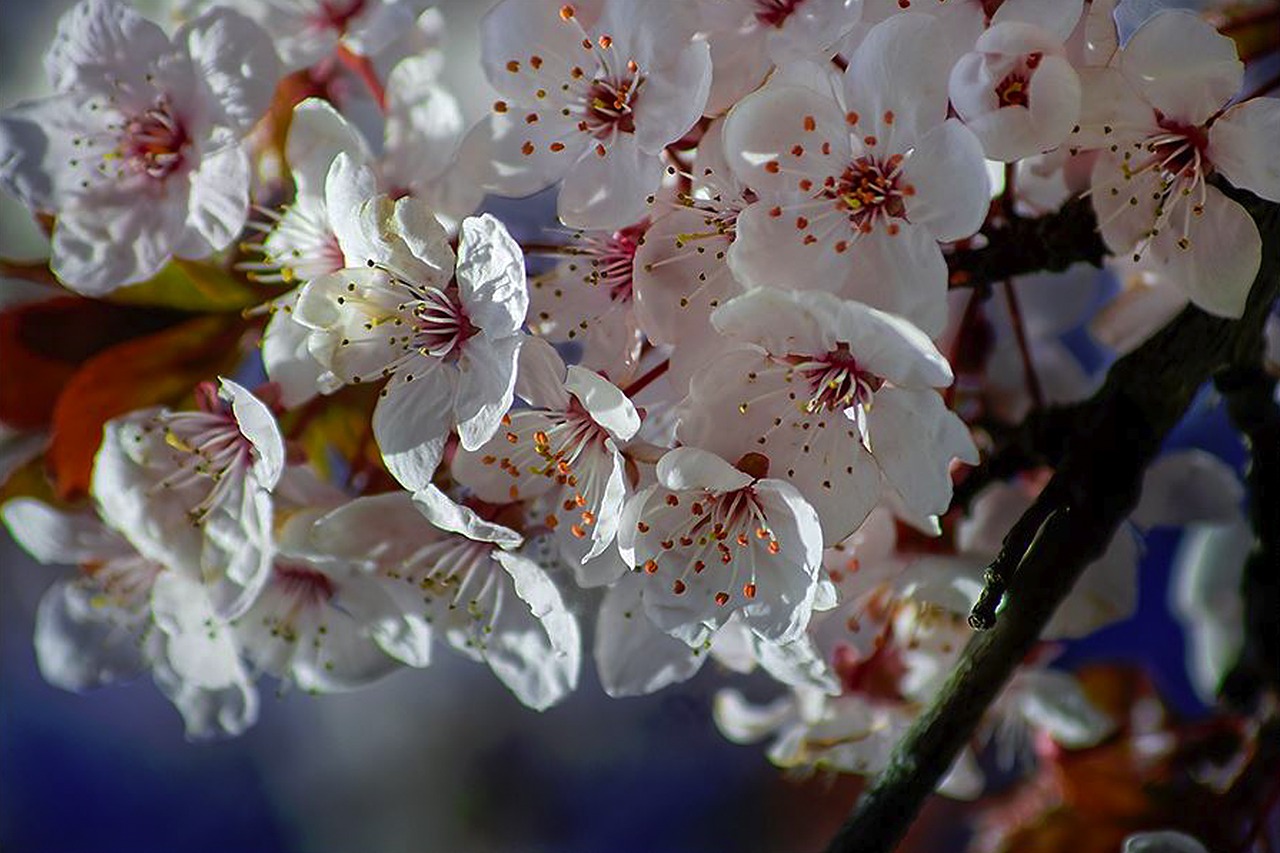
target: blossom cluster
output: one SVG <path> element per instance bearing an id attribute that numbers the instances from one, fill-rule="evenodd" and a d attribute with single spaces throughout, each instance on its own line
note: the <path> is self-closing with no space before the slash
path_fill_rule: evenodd
<path id="1" fill-rule="evenodd" d="M 730 686 L 718 694 L 715 722 L 734 741 L 770 739 L 769 758 L 782 765 L 873 772 L 951 671 L 971 631 L 965 619 L 1004 535 L 1045 484 L 1039 470 L 990 485 L 960 507 L 951 498 L 998 425 L 1087 393 L 1092 380 L 1060 340 L 1098 309 L 1092 280 L 1079 270 L 1007 283 L 1004 295 L 968 290 L 955 250 L 982 247 L 984 229 L 1088 195 L 1112 263 L 1132 283 L 1092 319 L 1096 336 L 1120 350 L 1136 345 L 1187 302 L 1223 317 L 1239 317 L 1262 258 L 1258 228 L 1222 182 L 1280 202 L 1280 100 L 1247 96 L 1235 43 L 1191 11 L 1160 11 L 1120 42 L 1111 0 L 880 2 L 876 0 L 500 0 L 480 23 L 481 65 L 497 98 L 473 126 L 441 77 L 441 15 L 410 0 L 186 0 L 162 27 L 119 0 L 83 0 L 62 19 L 45 63 L 53 94 L 0 112 L 0 183 L 48 226 L 51 276 L 67 291 L 114 305 L 144 303 L 167 283 L 213 293 L 233 341 L 135 405 L 105 411 L 83 488 L 11 496 L 0 511 L 12 535 L 41 562 L 79 566 L 40 603 L 35 644 L 45 677 L 75 691 L 149 673 L 197 737 L 238 735 L 255 722 L 263 677 L 315 692 L 354 690 L 400 668 L 427 668 L 442 647 L 484 664 L 528 707 L 545 710 L 577 689 L 585 660 L 610 696 L 647 694 L 691 678 L 710 658 L 736 673 L 759 669 L 779 683 L 777 700 L 758 706 Z M 1116 725 L 1053 660 L 1056 638 L 1082 637 L 1133 612 L 1142 532 L 1159 525 L 1232 524 L 1243 492 L 1232 469 L 1204 452 L 1167 454 L 1148 474 L 1142 503 L 1079 585 L 990 712 L 987 729 L 1016 744 L 1081 748 L 1100 742 Z M 541 243 L 484 209 L 486 197 L 525 197 L 551 188 L 560 227 Z M 6 474 L 47 444 L 48 424 L 28 426 L 6 445 Z M 984 784 L 973 752 L 964 754 L 942 789 L 972 797 Z"/>

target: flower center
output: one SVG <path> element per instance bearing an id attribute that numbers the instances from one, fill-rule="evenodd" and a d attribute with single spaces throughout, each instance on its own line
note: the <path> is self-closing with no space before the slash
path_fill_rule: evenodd
<path id="1" fill-rule="evenodd" d="M 410 306 L 414 324 L 414 348 L 423 355 L 455 361 L 460 354 L 462 344 L 477 333 L 478 329 L 472 324 L 458 297 L 456 285 L 450 285 L 446 291 L 431 287 L 420 289 L 421 299 Z"/>
<path id="2" fill-rule="evenodd" d="M 861 157 L 850 164 L 826 192 L 827 197 L 835 199 L 838 209 L 847 213 L 850 222 L 861 232 L 869 232 L 875 219 L 880 216 L 886 217 L 905 218 L 905 205 L 903 198 L 911 193 L 900 183 L 902 156 L 895 154 L 882 162 L 870 157 Z"/>
<path id="3" fill-rule="evenodd" d="M 604 77 L 595 79 L 587 90 L 585 116 L 579 125 L 580 129 L 601 140 L 610 139 L 616 132 L 635 133 L 634 110 L 636 99 L 644 80 L 639 74 L 634 62 L 629 62 L 630 77 Z"/>
<path id="4" fill-rule="evenodd" d="M 131 171 L 156 179 L 163 179 L 181 167 L 184 161 L 184 151 L 190 141 L 184 126 L 173 114 L 167 98 L 162 96 L 151 108 L 129 120 L 124 126 L 118 153 Z"/>
<path id="5" fill-rule="evenodd" d="M 213 510 L 222 505 L 239 489 L 253 463 L 254 451 L 252 443 L 242 432 L 229 407 L 217 395 L 211 383 L 203 383 L 197 388 L 196 395 L 200 411 L 169 413 L 158 417 L 159 426 L 164 430 L 166 444 L 186 456 L 176 470 L 157 484 L 156 489 L 179 488 L 206 480 L 212 480 L 212 486 L 203 499 L 187 512 L 194 525 L 202 524 Z"/>
<path id="6" fill-rule="evenodd" d="M 312 19 L 312 25 L 318 29 L 327 29 L 344 34 L 352 19 L 362 12 L 366 5 L 366 0 L 351 0 L 351 2 L 333 2 L 333 0 L 321 0 L 318 10 Z"/>
<path id="7" fill-rule="evenodd" d="M 783 360 L 794 368 L 808 383 L 810 391 L 809 399 L 802 405 L 809 414 L 824 411 L 841 411 L 856 406 L 865 408 L 870 405 L 874 394 L 883 384 L 883 379 L 860 368 L 847 343 L 837 343 L 837 348 L 819 356 L 793 354 L 785 356 Z"/>
<path id="8" fill-rule="evenodd" d="M 999 108 L 1014 106 L 1026 108 L 1029 104 L 1029 88 L 1030 80 L 1043 57 L 1042 53 L 1034 52 L 1021 58 L 1017 65 L 998 83 L 995 90 Z"/>
<path id="9" fill-rule="evenodd" d="M 590 258 L 591 271 L 585 279 L 590 285 L 607 287 L 612 302 L 631 303 L 633 294 L 635 255 L 650 224 L 648 218 L 614 232 L 606 237 L 584 237 L 581 241 L 580 251 Z"/>
<path id="10" fill-rule="evenodd" d="M 755 0 L 755 17 L 760 23 L 777 28 L 781 28 L 792 13 L 802 4 L 805 0 Z"/>
<path id="11" fill-rule="evenodd" d="M 309 566 L 294 563 L 276 562 L 274 566 L 274 581 L 282 593 L 293 600 L 297 608 L 311 608 L 320 606 L 332 599 L 336 591 L 332 579 L 325 574 Z"/>

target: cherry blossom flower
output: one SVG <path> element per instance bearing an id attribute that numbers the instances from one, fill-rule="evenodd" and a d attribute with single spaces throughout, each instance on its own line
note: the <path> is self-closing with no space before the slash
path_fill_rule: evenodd
<path id="1" fill-rule="evenodd" d="M 989 201 L 980 142 L 959 121 L 947 118 L 946 77 L 950 70 L 935 48 L 945 31 L 929 16 L 904 13 L 875 26 L 860 45 L 839 83 L 820 76 L 806 85 L 786 74 L 740 102 L 727 119 L 724 132 L 726 153 L 738 179 L 752 188 L 759 198 L 737 217 L 737 239 L 727 255 L 736 277 L 747 286 L 825 289 L 904 316 L 934 336 L 945 325 L 947 271 L 938 243 L 970 236 L 982 225 Z"/>
<path id="2" fill-rule="evenodd" d="M 286 450 L 274 416 L 265 404 L 239 384 L 223 378 L 216 394 L 211 384 L 198 389 L 198 411 L 141 410 L 109 422 L 94 465 L 91 492 L 105 521 L 129 540 L 139 553 L 160 564 L 190 571 L 194 579 L 214 587 L 219 610 L 229 616 L 245 609 L 265 581 L 272 550 L 273 508 L 270 493 L 281 478 Z"/>
<path id="3" fill-rule="evenodd" d="M 1069 141 L 1078 149 L 1099 148 L 1090 193 L 1105 241 L 1113 251 L 1131 254 L 1189 297 L 1201 309 L 1220 316 L 1239 317 L 1260 264 L 1261 242 L 1255 225 L 1244 209 L 1206 181 L 1217 172 L 1233 184 L 1270 200 L 1280 200 L 1280 182 L 1268 144 L 1280 123 L 1280 99 L 1258 98 L 1228 105 L 1240 89 L 1244 72 L 1233 42 L 1200 18 L 1186 11 L 1166 10 L 1149 18 L 1117 53 L 1110 67 L 1094 69 L 1087 79 L 1079 129 Z"/>
<path id="4" fill-rule="evenodd" d="M 270 34 L 286 67 L 291 70 L 313 65 L 341 49 L 361 57 L 372 57 L 381 53 L 407 29 L 414 26 L 421 4 L 407 0 L 217 0 L 238 10 L 255 21 Z"/>
<path id="5" fill-rule="evenodd" d="M 227 9 L 213 9 L 181 28 L 171 41 L 161 29 L 118 0 L 84 0 L 63 17 L 44 64 L 56 94 L 48 98 L 21 103 L 0 115 L 0 182 L 34 211 L 56 214 L 51 266 L 63 283 L 84 294 L 99 295 L 156 274 L 172 257 L 201 258 L 226 247 L 239 234 L 248 211 L 249 162 L 240 142 L 266 108 L 277 78 L 278 61 L 267 35 L 247 18 Z"/>
<path id="6" fill-rule="evenodd" d="M 708 115 L 720 114 L 762 83 L 773 65 L 799 59 L 826 61 L 835 51 L 835 46 L 858 21 L 862 0 L 698 0 L 699 29 L 706 33 L 713 64 L 713 79 L 706 109 Z"/>
<path id="7" fill-rule="evenodd" d="M 469 135 L 464 150 L 475 176 L 486 189 L 505 195 L 524 196 L 562 180 L 558 203 L 560 219 L 573 228 L 620 228 L 643 218 L 647 197 L 656 191 L 663 171 L 659 155 L 665 146 L 681 138 L 701 116 L 711 81 L 711 61 L 707 43 L 679 37 L 693 28 L 683 21 L 683 5 L 656 0 L 608 0 L 594 23 L 575 7 L 544 0 L 505 0 L 487 15 L 481 25 L 484 63 L 488 79 L 501 96 L 492 114 Z"/>
<path id="8" fill-rule="evenodd" d="M 1066 139 L 1079 118 L 1080 81 L 1068 58 L 1065 45 L 1082 14 L 1083 1 L 1005 0 L 992 18 L 990 26 L 977 40 L 973 51 L 963 56 L 950 72 L 949 97 L 959 116 L 978 137 L 988 157 L 1007 162 L 1054 148 Z"/>
<path id="9" fill-rule="evenodd" d="M 331 392 L 344 384 L 387 380 L 373 415 L 373 431 L 389 471 L 408 488 L 425 486 L 439 463 L 447 435 L 456 425 L 463 448 L 476 449 L 496 432 L 513 399 L 516 365 L 527 301 L 522 252 L 499 222 L 488 214 L 462 221 L 458 253 L 449 246 L 446 233 L 427 206 L 416 199 L 379 196 L 363 203 L 353 214 L 362 242 L 344 253 L 367 262 L 315 280 L 304 286 L 294 313 L 295 320 L 311 330 L 307 343 L 313 356 L 327 369 L 320 379 L 323 391 Z"/>
<path id="10" fill-rule="evenodd" d="M 452 475 L 482 500 L 498 504 L 546 495 L 551 509 L 542 521 L 563 544 L 563 551 L 580 584 L 588 587 L 616 581 L 620 567 L 615 560 L 595 560 L 614 542 L 627 489 L 619 444 L 632 439 L 641 424 L 633 404 L 621 391 L 598 374 L 575 365 L 566 367 L 554 349 L 542 340 L 531 337 L 521 351 L 517 393 L 534 408 L 512 411 L 505 420 L 504 429 L 474 451 L 461 450 L 453 459 Z"/>
<path id="11" fill-rule="evenodd" d="M 666 453 L 657 465 L 658 482 L 635 495 L 627 504 L 618 533 L 618 547 L 627 563 L 651 576 L 643 593 L 644 611 L 659 628 L 693 645 L 705 641 L 708 631 L 722 626 L 732 613 L 740 611 L 745 624 L 767 639 L 781 644 L 798 637 L 807 624 L 815 597 L 822 541 L 816 513 L 790 483 L 768 477 L 766 460 L 756 453 L 739 461 L 751 474 L 702 449 L 685 446 Z"/>
<path id="12" fill-rule="evenodd" d="M 949 466 L 953 457 L 973 463 L 978 459 L 966 426 L 945 407 L 935 388 L 951 383 L 950 366 L 923 333 L 898 317 L 824 293 L 759 290 L 744 294 L 717 309 L 712 318 L 719 331 L 738 342 L 693 376 L 688 399 L 682 404 L 678 434 L 682 441 L 732 459 L 748 452 L 764 455 L 772 473 L 794 484 L 818 512 L 827 542 L 839 541 L 854 530 L 882 497 L 882 479 L 901 501 L 904 514 L 921 524 L 946 510 L 951 494 Z"/>
<path id="13" fill-rule="evenodd" d="M 23 547 L 45 564 L 79 564 L 82 573 L 73 581 L 56 582 L 43 597 L 37 613 L 35 641 L 37 660 L 45 679 L 64 690 L 81 691 L 124 681 L 148 671 L 185 718 L 188 738 L 202 738 L 240 734 L 257 719 L 257 695 L 226 636 L 201 584 L 144 556 L 92 514 L 62 512 L 36 500 L 23 498 L 7 502 L 0 511 L 7 526 Z M 201 618 L 184 634 L 165 619 L 165 600 L 180 599 L 188 609 L 203 607 Z M 188 656 L 182 646 L 193 643 L 202 647 L 200 656 Z M 182 674 L 170 662 L 175 659 L 193 664 Z"/>
<path id="14" fill-rule="evenodd" d="M 381 618 L 374 633 L 383 647 L 411 666 L 427 666 L 433 637 L 440 636 L 459 653 L 487 664 L 525 705 L 542 711 L 564 698 L 576 687 L 581 654 L 578 628 L 550 577 L 532 560 L 517 550 L 523 539 L 516 531 L 485 519 L 431 487 L 413 496 L 403 492 L 360 498 L 330 512 L 317 522 L 311 534 L 311 543 L 325 553 L 362 564 L 394 601 L 395 609 Z"/>

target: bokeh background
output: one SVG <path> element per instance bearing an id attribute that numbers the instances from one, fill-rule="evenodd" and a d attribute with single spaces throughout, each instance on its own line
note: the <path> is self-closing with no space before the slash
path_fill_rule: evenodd
<path id="1" fill-rule="evenodd" d="M 709 666 L 689 684 L 643 699 L 609 700 L 587 667 L 579 691 L 561 706 L 540 714 L 525 709 L 482 667 L 444 653 L 426 671 L 405 671 L 355 694 L 314 697 L 295 692 L 272 697 L 266 684 L 260 722 L 241 739 L 217 744 L 188 744 L 177 713 L 147 681 L 83 695 L 68 694 L 46 684 L 37 671 L 31 639 L 38 598 L 61 572 L 33 563 L 0 531 L 0 851 L 6 853 L 94 853 L 101 851 L 412 853 L 419 851 L 619 851 L 812 850 L 821 848 L 853 800 L 857 780 L 825 776 L 790 778 L 768 764 L 761 748 L 732 745 L 717 733 L 710 716 L 712 695 L 731 679 Z M 1067 648 L 1060 662 L 1069 667 L 1097 661 L 1137 662 L 1150 670 L 1162 694 L 1184 715 L 1203 713 L 1183 672 L 1183 636 L 1168 611 L 1166 587 L 1179 536 L 1166 530 L 1148 537 L 1137 616 Z M 0 107 L 43 91 L 40 59 L 69 0 L 0 0 Z M 442 4 L 448 27 L 446 76 L 470 117 L 479 117 L 492 101 L 477 60 L 476 22 L 490 1 L 459 0 Z M 1239 467 L 1244 455 L 1212 397 L 1205 397 L 1171 440 L 1172 446 L 1202 446 Z M 36 258 L 42 251 L 39 235 L 15 202 L 0 201 L 0 255 Z M 915 835 L 919 849 L 950 849 L 957 810 L 939 801 Z M 1106 359 L 1080 332 L 1067 340 L 1089 367 L 1100 368 Z M 764 700 L 774 693 L 769 682 L 732 679 L 750 695 Z M 19 290 L 0 281 L 0 299 L 13 299 Z"/>

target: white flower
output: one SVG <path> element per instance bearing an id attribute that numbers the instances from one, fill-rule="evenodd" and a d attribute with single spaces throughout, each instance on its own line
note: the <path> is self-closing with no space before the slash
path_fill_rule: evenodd
<path id="1" fill-rule="evenodd" d="M 332 391 L 344 384 L 387 380 L 373 415 L 373 431 L 389 471 L 409 489 L 426 486 L 439 462 L 448 433 L 456 426 L 464 448 L 475 449 L 494 435 L 511 404 L 527 299 L 522 253 L 500 223 L 488 214 L 462 221 L 458 254 L 449 247 L 446 233 L 427 206 L 417 199 L 377 196 L 351 212 L 362 241 L 348 253 L 364 263 L 312 281 L 302 290 L 293 316 L 310 330 L 307 347 L 328 372 L 321 376 L 322 390 Z"/>
<path id="2" fill-rule="evenodd" d="M 1220 316 L 1239 317 L 1260 264 L 1261 243 L 1256 226 L 1244 208 L 1205 181 L 1215 171 L 1235 185 L 1273 201 L 1280 200 L 1280 177 L 1270 145 L 1280 131 L 1280 99 L 1257 98 L 1227 106 L 1240 89 L 1244 72 L 1233 42 L 1193 13 L 1171 9 L 1150 17 L 1113 58 L 1113 67 L 1089 69 L 1079 130 L 1070 141 L 1077 148 L 1099 148 L 1090 191 L 1104 240 L 1115 253 L 1132 253 L 1204 310 Z"/>
<path id="3" fill-rule="evenodd" d="M 22 103 L 0 114 L 0 182 L 34 210 L 56 214 L 51 263 L 58 278 L 77 291 L 96 296 L 156 274 L 173 255 L 198 259 L 226 247 L 240 232 L 248 210 L 249 162 L 240 142 L 267 107 L 277 78 L 278 60 L 265 33 L 241 14 L 217 8 L 183 26 L 171 41 L 160 28 L 117 0 L 84 0 L 63 17 L 45 63 L 56 94 L 46 99 Z"/>
<path id="4" fill-rule="evenodd" d="M 581 655 L 579 629 L 550 578 L 535 562 L 516 550 L 523 540 L 518 533 L 499 524 L 488 522 L 431 487 L 413 497 L 403 492 L 360 498 L 321 517 L 310 534 L 313 546 L 334 557 L 360 563 L 395 604 L 377 623 L 373 635 L 386 651 L 412 666 L 428 665 L 433 637 L 441 637 L 458 652 L 487 664 L 523 703 L 540 711 L 565 698 L 576 686 Z"/>
<path id="5" fill-rule="evenodd" d="M 1128 836 L 1124 841 L 1123 853 L 1208 853 L 1207 849 L 1195 838 L 1180 832 L 1169 830 L 1136 833 Z"/>
<path id="6" fill-rule="evenodd" d="M 720 114 L 762 83 L 773 65 L 799 59 L 826 61 L 835 51 L 835 46 L 857 22 L 861 8 L 861 0 L 697 0 L 700 30 L 704 31 L 710 48 L 714 71 L 706 111 L 708 115 Z"/>
<path id="7" fill-rule="evenodd" d="M 253 19 L 270 34 L 287 69 L 296 69 L 311 65 L 329 57 L 337 50 L 345 50 L 359 57 L 374 57 L 394 42 L 407 29 L 413 27 L 420 4 L 409 0 L 219 0 Z"/>
<path id="8" fill-rule="evenodd" d="M 989 201 L 981 144 L 959 121 L 947 118 L 946 78 L 950 70 L 937 47 L 945 31 L 932 17 L 904 13 L 873 27 L 838 82 L 821 73 L 804 83 L 799 75 L 782 75 L 739 103 L 727 118 L 724 133 L 726 153 L 735 175 L 760 198 L 737 217 L 737 238 L 727 255 L 736 277 L 747 286 L 827 290 L 905 316 L 933 336 L 945 325 L 947 270 L 938 243 L 970 236 L 982 225 Z"/>
<path id="9" fill-rule="evenodd" d="M 489 81 L 502 97 L 491 115 L 469 135 L 463 150 L 482 185 L 503 195 L 524 196 L 563 179 L 557 206 L 561 220 L 572 227 L 621 228 L 643 217 L 647 199 L 657 188 L 662 174 L 661 149 L 683 136 L 702 114 L 711 80 L 711 59 L 706 42 L 688 40 L 682 4 L 655 0 L 607 0 L 597 22 L 585 21 L 573 5 L 562 5 L 551 0 L 506 0 L 487 14 L 481 26 L 483 60 Z"/>
<path id="10" fill-rule="evenodd" d="M 562 551 L 582 586 L 593 586 L 616 581 L 616 561 L 598 559 L 614 541 L 626 492 L 624 462 L 617 446 L 635 436 L 641 421 L 631 401 L 621 391 L 598 374 L 575 365 L 566 368 L 553 348 L 541 339 L 532 338 L 522 347 L 517 393 L 534 407 L 510 412 L 501 431 L 474 451 L 460 450 L 450 468 L 455 479 L 485 501 L 497 504 L 545 496 L 551 506 L 543 521 L 562 544 Z"/>
<path id="11" fill-rule="evenodd" d="M 701 642 L 738 610 L 746 625 L 770 641 L 782 643 L 798 638 L 808 623 L 816 592 L 822 540 L 816 513 L 792 485 L 759 472 L 749 474 L 714 455 L 692 446 L 668 451 L 657 464 L 658 483 L 638 493 L 627 503 L 618 535 L 619 548 L 627 563 L 651 576 L 642 596 L 645 613 L 659 627 L 693 645 Z M 753 470 L 763 459 L 757 455 L 738 463 Z"/>
<path id="12" fill-rule="evenodd" d="M 741 344 L 726 351 L 694 375 L 687 400 L 681 405 L 678 435 L 683 442 L 733 459 L 751 451 L 767 458 L 771 474 L 794 484 L 818 512 L 827 542 L 838 542 L 854 530 L 881 498 L 881 477 L 901 499 L 903 512 L 921 524 L 948 509 L 951 493 L 949 467 L 953 456 L 972 463 L 978 458 L 967 428 L 946 406 L 934 388 L 951 383 L 951 368 L 925 335 L 902 319 L 852 301 L 842 301 L 826 293 L 755 290 L 734 299 L 712 314 L 718 330 Z"/>
<path id="13" fill-rule="evenodd" d="M 215 586 L 220 611 L 231 616 L 245 608 L 265 580 L 271 552 L 272 504 L 270 493 L 279 481 L 286 461 L 283 440 L 273 414 L 258 398 L 238 384 L 224 378 L 216 395 L 211 384 L 199 388 L 199 411 L 176 412 L 165 409 L 143 409 L 107 423 L 94 466 L 91 490 L 103 518 L 147 558 L 175 569 L 192 572 L 193 579 Z"/>
<path id="14" fill-rule="evenodd" d="M 36 616 L 35 647 L 41 673 L 50 683 L 67 690 L 80 691 L 122 681 L 150 670 L 158 686 L 182 713 L 191 739 L 240 734 L 257 720 L 257 693 L 239 662 L 237 649 L 226 641 L 225 624 L 213 610 L 203 585 L 146 557 L 89 513 L 63 513 L 38 501 L 24 498 L 7 502 L 1 512 L 12 534 L 35 558 L 44 563 L 81 565 L 81 574 L 75 581 L 56 583 L 43 597 Z M 166 616 L 165 602 L 176 602 L 200 616 L 180 631 Z M 181 674 L 171 663 L 175 659 L 187 665 Z"/>
<path id="15" fill-rule="evenodd" d="M 1068 137 L 1079 116 L 1081 92 L 1079 79 L 1066 54 L 1065 43 L 1083 12 L 1083 0 L 1006 0 L 995 13 L 990 26 L 977 41 L 973 51 L 963 56 L 951 71 L 949 87 L 950 100 L 963 121 L 979 138 L 988 157 L 1007 162 L 1054 148 Z"/>

